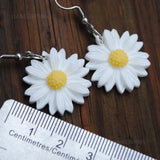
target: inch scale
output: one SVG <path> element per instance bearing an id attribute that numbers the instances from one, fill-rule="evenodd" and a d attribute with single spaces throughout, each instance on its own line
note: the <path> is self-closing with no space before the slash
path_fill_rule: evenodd
<path id="1" fill-rule="evenodd" d="M 12 100 L 7 100 L 4 104 L 0 110 L 0 160 L 58 160 L 154 160 L 154 159 L 131 149 L 97 135 L 80 128 L 37 110 L 16 101 Z"/>

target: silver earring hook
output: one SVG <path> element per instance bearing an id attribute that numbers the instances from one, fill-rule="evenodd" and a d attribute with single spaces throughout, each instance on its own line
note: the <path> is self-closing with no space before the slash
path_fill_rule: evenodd
<path id="1" fill-rule="evenodd" d="M 84 13 L 80 7 L 79 6 L 65 7 L 59 4 L 57 0 L 55 0 L 55 3 L 61 8 L 65 10 L 67 10 L 78 9 L 83 18 L 85 17 L 84 14 Z"/>
<path id="2" fill-rule="evenodd" d="M 66 10 L 78 9 L 80 13 L 82 16 L 82 23 L 85 24 L 89 32 L 92 33 L 98 43 L 103 43 L 103 38 L 101 34 L 95 29 L 93 25 L 88 22 L 88 20 L 85 15 L 81 8 L 82 7 L 77 6 L 67 7 L 65 7 L 59 4 L 57 0 L 55 0 L 55 2 L 57 5 L 58 6 L 63 9 Z"/>
<path id="3" fill-rule="evenodd" d="M 42 60 L 47 58 L 41 55 L 35 54 L 30 51 L 28 51 L 24 53 L 18 53 L 14 55 L 10 55 L 4 54 L 5 55 L 0 55 L 0 63 L 2 59 L 15 59 L 20 60 L 25 59 L 29 59 Z"/>

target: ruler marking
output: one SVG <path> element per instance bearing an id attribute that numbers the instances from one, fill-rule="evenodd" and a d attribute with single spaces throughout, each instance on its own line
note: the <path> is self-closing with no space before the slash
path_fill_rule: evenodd
<path id="1" fill-rule="evenodd" d="M 15 117 L 21 105 L 20 103 L 19 103 L 16 111 L 14 115 Z"/>
<path id="2" fill-rule="evenodd" d="M 22 110 L 24 105 L 20 105 L 20 110 L 17 116 L 18 119 L 19 117 L 19 116 Z"/>
<path id="3" fill-rule="evenodd" d="M 135 152 L 135 156 L 134 159 L 136 159 L 137 155 L 138 152 Z"/>
<path id="4" fill-rule="evenodd" d="M 34 135 L 35 135 L 40 124 L 41 120 L 42 119 L 44 114 L 42 112 L 39 112 L 43 114 L 41 114 L 39 116 L 40 118 L 37 126 L 35 130 Z"/>
<path id="5" fill-rule="evenodd" d="M 91 149 L 95 141 L 95 138 L 97 138 L 95 134 L 94 133 L 94 138 L 92 140 Z"/>
<path id="6" fill-rule="evenodd" d="M 52 128 L 54 123 L 57 119 L 56 118 L 52 119 L 51 117 L 51 121 L 49 122 L 53 122 L 48 124 L 50 125 L 51 124 L 49 131 L 51 131 Z M 47 128 L 48 130 L 49 125 Z M 52 121 L 52 120 L 53 120 L 54 121 Z"/>
<path id="7" fill-rule="evenodd" d="M 81 135 L 78 143 L 80 143 L 80 141 L 81 141 L 85 130 L 84 129 Z"/>
<path id="8" fill-rule="evenodd" d="M 134 152 L 132 150 L 131 160 L 133 157 Z"/>
<path id="9" fill-rule="evenodd" d="M 29 118 L 29 117 L 31 114 L 32 108 L 29 107 L 29 111 L 30 110 L 28 115 L 26 119 L 27 122 Z"/>
<path id="10" fill-rule="evenodd" d="M 45 128 L 50 117 L 50 116 L 46 114 L 47 119 L 46 120 L 45 124 L 44 124 L 43 128 Z"/>
<path id="11" fill-rule="evenodd" d="M 141 158 L 140 157 L 140 154 L 139 153 L 137 159 Z"/>
<path id="12" fill-rule="evenodd" d="M 22 122 L 21 120 L 21 124 L 23 124 L 25 118 L 30 108 L 27 106 L 26 105 L 25 110 L 26 110 L 27 107 L 27 111 L 25 111 L 23 112 L 25 113 L 24 117 L 22 115 L 21 119 L 23 117 Z"/>
<path id="13" fill-rule="evenodd" d="M 86 141 L 84 145 L 86 146 L 89 138 L 91 134 L 88 132 L 89 133 L 87 137 Z"/>
<path id="14" fill-rule="evenodd" d="M 126 157 L 129 149 L 127 147 L 126 150 L 126 154 L 125 152 L 124 157 Z"/>
<path id="15" fill-rule="evenodd" d="M 35 126 L 36 125 L 42 112 L 38 112 L 40 113 L 37 113 L 37 118 L 35 122 Z"/>
<path id="16" fill-rule="evenodd" d="M 45 115 L 40 126 L 42 128 L 43 125 L 47 116 L 47 114 L 43 113 L 43 115 Z"/>
<path id="17" fill-rule="evenodd" d="M 7 151 L 8 150 L 4 147 L 0 146 L 0 149 Z"/>
<path id="18" fill-rule="evenodd" d="M 105 140 L 103 137 L 103 141 L 99 151 L 101 152 L 103 144 L 104 144 Z"/>
<path id="19" fill-rule="evenodd" d="M 48 130 L 50 124 L 53 125 L 51 123 L 52 119 L 54 123 L 55 119 L 54 117 L 54 119 L 50 116 L 49 115 L 50 120 L 48 122 L 48 126 L 46 123 L 47 127 L 46 129 Z M 50 130 L 50 129 L 49 128 L 49 130 Z"/>
<path id="20" fill-rule="evenodd" d="M 21 120 L 22 118 L 24 113 L 27 107 L 25 106 L 23 106 L 22 109 L 23 110 L 21 115 L 20 118 Z"/>
<path id="21" fill-rule="evenodd" d="M 119 146 L 121 145 L 117 144 L 116 152 L 115 153 L 114 157 L 115 159 L 118 155 Z"/>
<path id="22" fill-rule="evenodd" d="M 127 158 L 128 160 L 130 155 L 131 149 L 127 149 L 129 150 Z"/>
<path id="23" fill-rule="evenodd" d="M 10 114 L 13 107 L 15 103 L 15 100 L 12 104 L 12 105 L 8 113 L 4 122 L 5 124 Z"/>
<path id="24" fill-rule="evenodd" d="M 65 123 L 63 120 L 62 123 L 58 133 L 59 136 L 60 134 L 60 133 L 64 127 L 63 126 Z"/>
<path id="25" fill-rule="evenodd" d="M 58 121 L 57 117 L 56 120 L 53 130 L 52 128 L 51 137 L 53 134 L 53 133 Z M 53 123 L 52 124 L 53 126 Z M 51 127 L 52 127 L 52 126 L 51 125 Z"/>
<path id="26" fill-rule="evenodd" d="M 82 130 L 80 128 L 80 130 L 77 137 L 76 142 L 77 142 L 79 137 Z"/>
<path id="27" fill-rule="evenodd" d="M 117 152 L 118 156 L 118 158 L 117 156 L 118 160 L 122 149 L 122 145 L 120 145 L 119 148 L 120 149 L 118 153 Z"/>
<path id="28" fill-rule="evenodd" d="M 66 122 L 65 125 L 61 134 L 62 137 L 63 135 L 63 134 L 66 128 L 67 124 Z"/>
<path id="29" fill-rule="evenodd" d="M 118 146 L 120 146 L 116 143 L 113 154 L 114 155 L 110 156 L 115 158 L 115 156 L 117 152 Z"/>
<path id="30" fill-rule="evenodd" d="M 113 156 L 115 151 L 116 145 L 114 142 L 113 145 L 112 150 L 111 148 L 109 155 L 110 153 L 111 160 Z"/>
<path id="31" fill-rule="evenodd" d="M 76 127 L 76 131 L 73 139 L 74 142 L 76 136 L 79 129 L 80 128 Z"/>
<path id="32" fill-rule="evenodd" d="M 59 128 L 60 129 L 61 129 L 61 125 L 60 127 L 62 121 L 60 121 L 55 132 L 56 134 Z"/>
<path id="33" fill-rule="evenodd" d="M 108 143 L 108 140 L 106 140 L 102 153 L 104 153 L 106 147 Z"/>
<path id="34" fill-rule="evenodd" d="M 86 131 L 85 130 L 85 134 L 83 138 L 82 142 L 80 146 L 80 150 L 82 148 L 84 141 L 88 132 Z"/>
<path id="35" fill-rule="evenodd" d="M 67 126 L 68 124 L 65 134 L 64 132 L 64 136 L 65 138 L 68 131 L 70 125 L 67 123 Z"/>
<path id="36" fill-rule="evenodd" d="M 89 146 L 93 136 L 93 133 L 91 133 L 91 137 L 89 143 L 88 144 L 88 148 Z"/>
<path id="37" fill-rule="evenodd" d="M 96 156 L 98 150 L 102 139 L 102 137 L 99 137 L 98 138 L 96 142 L 97 145 L 98 140 L 100 141 L 99 142 L 96 150 L 94 154 L 93 159 L 94 160 Z M 100 138 L 100 140 L 98 139 Z M 95 150 L 95 147 L 94 148 Z"/>
<path id="38" fill-rule="evenodd" d="M 126 151 L 126 147 L 124 147 L 124 149 L 121 155 L 121 158 L 119 159 L 122 159 L 124 155 L 124 154 Z"/>
<path id="39" fill-rule="evenodd" d="M 37 116 L 38 112 L 38 110 L 34 111 L 36 112 L 34 117 L 33 118 L 32 122 L 31 123 L 33 124 Z"/>
<path id="40" fill-rule="evenodd" d="M 71 135 L 69 139 L 72 139 L 73 134 L 75 131 L 76 126 L 73 126 L 74 128 Z"/>
<path id="41" fill-rule="evenodd" d="M 111 146 L 109 150 L 109 147 L 107 153 L 108 151 L 108 155 L 110 155 L 113 145 L 113 142 L 111 142 Z"/>
<path id="42" fill-rule="evenodd" d="M 109 139 L 109 142 L 107 146 L 105 154 L 107 154 L 107 152 L 110 146 L 111 142 Z"/>
<path id="43" fill-rule="evenodd" d="M 30 117 L 29 122 L 30 123 L 33 116 L 36 110 L 30 109 L 33 111 Z"/>
<path id="44" fill-rule="evenodd" d="M 13 115 L 16 108 L 18 104 L 18 102 L 16 102 L 12 112 L 11 115 Z"/>
<path id="45" fill-rule="evenodd" d="M 69 131 L 65 141 L 63 147 L 64 148 L 68 140 L 68 138 L 70 134 L 73 127 L 72 125 L 68 125 L 72 127 L 70 129 Z"/>

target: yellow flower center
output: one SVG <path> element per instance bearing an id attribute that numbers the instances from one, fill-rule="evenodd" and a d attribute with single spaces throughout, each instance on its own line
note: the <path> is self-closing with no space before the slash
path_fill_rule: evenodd
<path id="1" fill-rule="evenodd" d="M 112 51 L 109 56 L 109 61 L 112 66 L 117 67 L 125 67 L 123 66 L 127 65 L 128 61 L 128 57 L 126 53 L 123 51 L 125 50 L 119 49 Z"/>
<path id="2" fill-rule="evenodd" d="M 49 74 L 51 75 L 48 75 L 46 79 L 48 84 L 50 88 L 55 90 L 60 89 L 64 86 L 66 85 L 67 79 L 67 75 L 63 72 L 60 70 L 54 70 Z"/>

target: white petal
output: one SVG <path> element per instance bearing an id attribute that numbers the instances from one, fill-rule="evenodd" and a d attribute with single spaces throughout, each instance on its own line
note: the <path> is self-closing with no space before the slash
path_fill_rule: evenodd
<path id="1" fill-rule="evenodd" d="M 132 58 L 128 63 L 128 64 L 134 66 L 132 67 L 143 68 L 145 69 L 149 67 L 151 63 L 150 62 L 149 60 L 145 59 L 136 58 Z"/>
<path id="2" fill-rule="evenodd" d="M 80 84 L 76 84 L 72 83 L 73 84 L 67 84 L 66 87 L 70 90 L 83 95 L 84 96 L 88 96 L 89 95 L 89 91 L 88 88 L 87 88 Z"/>
<path id="3" fill-rule="evenodd" d="M 71 113 L 73 112 L 73 105 L 72 101 L 70 97 L 70 95 L 68 95 L 65 91 L 64 89 L 64 95 L 65 99 L 64 97 L 65 105 L 65 109 Z"/>
<path id="4" fill-rule="evenodd" d="M 41 71 L 47 76 L 49 74 L 45 67 L 43 63 L 36 60 L 31 60 L 31 65 L 35 68 Z"/>
<path id="5" fill-rule="evenodd" d="M 132 91 L 134 87 L 134 83 L 132 82 L 131 77 L 128 76 L 131 76 L 126 73 L 128 72 L 121 72 L 122 77 L 125 88 L 130 92 Z"/>
<path id="6" fill-rule="evenodd" d="M 64 94 L 62 90 L 58 91 L 56 93 L 56 104 L 58 111 L 61 115 L 63 115 L 65 110 L 65 98 Z"/>
<path id="7" fill-rule="evenodd" d="M 69 94 L 72 100 L 73 101 L 79 104 L 84 104 L 84 100 L 82 94 L 77 93 L 71 90 L 66 89 L 66 92 L 68 96 Z"/>
<path id="8" fill-rule="evenodd" d="M 108 92 L 112 89 L 115 84 L 115 79 L 116 81 L 115 76 L 116 75 L 114 71 L 113 74 L 110 78 L 105 85 L 105 91 Z"/>
<path id="9" fill-rule="evenodd" d="M 145 52 L 131 52 L 129 55 L 129 60 L 133 58 L 138 58 L 147 59 L 149 56 L 149 54 Z"/>
<path id="10" fill-rule="evenodd" d="M 31 104 L 32 103 L 33 103 L 37 101 L 43 97 L 43 96 L 47 95 L 48 91 L 49 93 L 49 88 L 46 86 L 42 86 L 42 87 L 38 89 L 31 95 L 29 100 Z"/>
<path id="11" fill-rule="evenodd" d="M 78 56 L 77 54 L 72 54 L 67 60 L 70 62 L 75 62 L 77 60 Z"/>
<path id="12" fill-rule="evenodd" d="M 131 51 L 134 52 L 138 52 L 143 46 L 143 42 L 136 42 L 134 46 L 132 47 L 130 53 Z"/>
<path id="13" fill-rule="evenodd" d="M 88 48 L 89 53 L 90 52 L 94 52 L 98 54 L 100 53 L 102 54 L 106 53 L 104 54 L 108 54 L 111 52 L 107 49 L 109 48 L 106 48 L 104 44 L 100 44 L 102 45 L 89 45 Z"/>
<path id="14" fill-rule="evenodd" d="M 39 69 L 35 68 L 31 66 L 29 66 L 25 68 L 26 72 L 31 75 L 33 76 L 41 79 L 45 79 L 46 78 L 46 74 L 44 73 Z"/>
<path id="15" fill-rule="evenodd" d="M 134 35 L 131 35 L 123 46 L 122 45 L 123 49 L 127 52 L 130 51 L 130 50 L 135 44 L 138 38 L 138 35 L 136 34 L 132 34 Z"/>
<path id="16" fill-rule="evenodd" d="M 51 115 L 53 115 L 57 112 L 56 101 L 56 92 L 52 92 L 50 93 L 49 102 L 49 111 Z"/>
<path id="17" fill-rule="evenodd" d="M 125 89 L 123 82 L 123 80 L 121 76 L 121 74 L 119 70 L 117 70 L 116 75 L 116 86 L 118 91 L 119 91 L 122 95 Z"/>
<path id="18" fill-rule="evenodd" d="M 66 59 L 66 53 L 64 49 L 63 48 L 61 49 L 60 50 L 58 53 L 61 57 L 62 59 Z"/>
<path id="19" fill-rule="evenodd" d="M 76 79 L 69 79 L 68 82 L 69 85 L 75 84 L 79 85 L 78 84 L 82 85 L 87 88 L 89 88 L 91 86 L 91 82 L 90 81 L 83 78 L 77 78 L 79 79 L 74 78 Z"/>
<path id="20" fill-rule="evenodd" d="M 49 55 L 46 51 L 42 51 L 42 56 L 48 57 Z"/>
<path id="21" fill-rule="evenodd" d="M 128 65 L 128 68 L 131 72 L 140 77 L 144 77 L 148 75 L 147 71 L 143 68 L 138 68 L 131 66 Z"/>
<path id="22" fill-rule="evenodd" d="M 36 84 L 31 86 L 25 91 L 25 95 L 31 95 L 35 93 L 35 91 L 40 90 L 38 89 L 42 89 L 40 88 L 44 85 L 42 84 Z M 45 84 L 45 83 L 44 82 L 44 84 Z"/>
<path id="23" fill-rule="evenodd" d="M 40 110 L 41 109 L 43 109 L 47 104 L 48 102 L 49 104 L 49 94 L 42 97 L 42 98 L 37 101 L 36 108 Z"/>
<path id="24" fill-rule="evenodd" d="M 111 32 L 113 37 L 114 37 L 115 49 L 118 49 L 119 48 L 119 44 L 120 38 L 118 33 L 117 30 L 113 29 L 112 30 Z"/>
<path id="25" fill-rule="evenodd" d="M 101 76 L 98 82 L 98 88 L 102 87 L 105 83 L 107 83 L 108 80 L 112 77 L 113 73 L 113 72 L 112 68 L 110 68 L 106 69 L 106 70 Z"/>
<path id="26" fill-rule="evenodd" d="M 125 44 L 129 37 L 129 32 L 127 31 L 125 31 L 121 37 L 120 40 L 120 48 L 123 49 L 123 47 Z"/>
<path id="27" fill-rule="evenodd" d="M 130 79 L 134 85 L 135 87 L 139 87 L 140 86 L 140 82 L 137 76 L 138 75 L 136 75 L 129 70 L 129 68 L 126 68 L 128 76 L 130 77 Z"/>
<path id="28" fill-rule="evenodd" d="M 103 62 L 107 61 L 108 57 L 108 55 L 104 53 L 103 54 L 94 52 L 88 52 L 85 57 L 86 59 L 90 61 L 95 62 L 100 61 L 98 62 Z"/>
<path id="29" fill-rule="evenodd" d="M 113 36 L 109 30 L 104 30 L 103 37 L 104 43 L 109 50 L 111 51 L 116 49 L 116 46 L 115 41 L 113 37 Z"/>
<path id="30" fill-rule="evenodd" d="M 51 53 L 50 51 L 50 56 L 48 60 L 50 63 L 51 69 L 54 70 L 58 70 L 58 66 L 59 62 L 58 54 L 54 53 L 55 50 L 53 48 Z"/>
<path id="31" fill-rule="evenodd" d="M 57 54 L 57 51 L 53 46 L 50 51 L 50 54 Z"/>
<path id="32" fill-rule="evenodd" d="M 30 75 L 23 77 L 23 79 L 26 83 L 31 84 L 42 84 L 43 85 L 45 83 L 44 80 L 40 79 L 36 77 L 34 77 Z"/>
<path id="33" fill-rule="evenodd" d="M 86 65 L 86 67 L 90 69 L 91 70 L 96 70 L 98 68 L 99 64 L 95 64 L 94 62 L 88 62 Z"/>
<path id="34" fill-rule="evenodd" d="M 103 66 L 99 68 L 93 73 L 91 80 L 92 81 L 98 81 L 101 76 L 105 71 L 106 67 L 105 69 Z"/>

